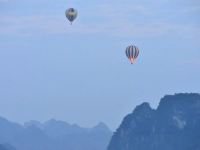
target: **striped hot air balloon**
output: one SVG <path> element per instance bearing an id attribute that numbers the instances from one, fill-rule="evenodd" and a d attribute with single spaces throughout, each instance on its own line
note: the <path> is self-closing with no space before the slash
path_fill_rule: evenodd
<path id="1" fill-rule="evenodd" d="M 132 65 L 133 63 L 138 56 L 139 54 L 139 50 L 135 45 L 131 45 L 127 47 L 125 51 L 126 55 L 130 61 L 131 63 Z"/>
<path id="2" fill-rule="evenodd" d="M 78 14 L 78 11 L 77 10 L 73 8 L 70 8 L 66 10 L 65 14 L 67 18 L 70 22 L 72 25 L 72 23 L 76 18 Z"/>

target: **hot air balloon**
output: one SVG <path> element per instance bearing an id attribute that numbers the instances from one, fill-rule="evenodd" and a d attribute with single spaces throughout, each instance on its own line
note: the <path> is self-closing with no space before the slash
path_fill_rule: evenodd
<path id="1" fill-rule="evenodd" d="M 65 14 L 67 18 L 70 22 L 72 25 L 72 23 L 76 18 L 78 14 L 78 11 L 77 10 L 73 8 L 70 8 L 66 10 Z"/>
<path id="2" fill-rule="evenodd" d="M 125 51 L 126 55 L 130 61 L 131 63 L 132 65 L 133 63 L 138 56 L 139 55 L 139 51 L 138 47 L 135 46 L 135 45 L 131 45 L 127 47 Z"/>

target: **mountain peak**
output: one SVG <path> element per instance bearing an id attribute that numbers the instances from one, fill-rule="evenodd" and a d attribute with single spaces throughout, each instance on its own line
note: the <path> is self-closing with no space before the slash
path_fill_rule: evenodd
<path id="1" fill-rule="evenodd" d="M 139 112 L 150 111 L 153 109 L 149 106 L 151 105 L 147 102 L 145 102 L 140 105 L 136 106 L 136 107 L 133 112 L 138 113 Z"/>
<path id="2" fill-rule="evenodd" d="M 181 94 L 168 95 L 161 99 L 161 101 L 157 109 L 153 110 L 148 103 L 144 103 L 136 107 L 132 114 L 127 115 L 124 119 L 122 123 L 113 136 L 107 150 L 131 150 L 135 149 L 140 150 L 176 150 L 184 150 L 189 149 L 196 150 L 200 150 L 200 114 L 200 95 L 195 93 L 179 93 Z"/>
<path id="3" fill-rule="evenodd" d="M 93 126 L 93 130 L 100 131 L 106 131 L 110 132 L 111 131 L 108 126 L 104 123 L 103 122 L 99 122 L 94 128 Z"/>
<path id="4" fill-rule="evenodd" d="M 189 108 L 192 107 L 197 108 L 195 107 L 199 108 L 200 106 L 200 94 L 194 93 L 178 93 L 180 94 L 171 95 L 167 95 L 162 98 L 157 109 L 159 110 L 157 111 L 172 111 L 172 110 L 176 111 L 181 110 L 185 108 Z"/>
<path id="5" fill-rule="evenodd" d="M 106 124 L 102 122 L 100 122 L 94 127 L 97 128 L 108 128 Z"/>
<path id="6" fill-rule="evenodd" d="M 195 100 L 200 100 L 200 94 L 196 93 L 177 93 L 173 95 L 167 95 L 162 98 L 160 102 L 160 105 L 163 103 L 175 102 L 180 101 L 184 102 L 185 101 L 189 101 L 193 100 L 197 101 Z"/>
<path id="7" fill-rule="evenodd" d="M 43 129 L 43 124 L 38 121 L 34 120 L 30 120 L 30 121 L 24 123 L 24 127 L 27 128 L 31 126 L 35 126 L 41 129 Z"/>
<path id="8" fill-rule="evenodd" d="M 71 125 L 68 123 L 64 121 L 53 119 L 51 119 L 49 120 L 44 123 L 44 126 L 52 126 L 50 125 L 55 126 L 55 125 L 58 126 L 65 126 L 66 128 L 66 126 L 70 127 Z"/>
<path id="9" fill-rule="evenodd" d="M 145 102 L 140 105 L 136 106 L 136 107 L 131 115 L 132 116 L 134 116 L 135 120 L 139 120 L 137 121 L 142 120 L 144 119 L 142 118 L 151 118 L 154 114 L 154 112 L 155 110 L 151 108 L 149 103 Z"/>

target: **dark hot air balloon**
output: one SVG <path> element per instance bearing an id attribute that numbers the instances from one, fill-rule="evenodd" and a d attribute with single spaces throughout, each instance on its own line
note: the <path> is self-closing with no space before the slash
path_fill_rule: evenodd
<path id="1" fill-rule="evenodd" d="M 72 24 L 73 21 L 77 18 L 78 12 L 77 10 L 73 8 L 70 8 L 66 10 L 65 14 L 67 18 L 70 22 Z"/>
<path id="2" fill-rule="evenodd" d="M 125 51 L 126 55 L 130 61 L 131 63 L 132 65 L 133 63 L 138 56 L 139 55 L 139 51 L 138 47 L 135 46 L 135 45 L 131 45 L 127 47 Z"/>

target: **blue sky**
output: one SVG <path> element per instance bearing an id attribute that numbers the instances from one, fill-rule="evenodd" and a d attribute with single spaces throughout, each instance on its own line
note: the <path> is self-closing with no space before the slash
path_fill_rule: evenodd
<path id="1" fill-rule="evenodd" d="M 14 121 L 21 122 L 33 119 L 43 121 L 53 118 L 64 120 L 70 123 L 77 123 L 81 125 L 90 127 L 101 121 L 106 122 L 113 130 L 117 127 L 125 115 L 133 110 L 135 106 L 145 101 L 149 102 L 154 108 L 158 105 L 160 98 L 167 94 L 172 94 L 180 92 L 200 92 L 200 16 L 200 2 L 197 0 L 184 1 L 178 0 L 161 0 L 158 2 L 154 2 L 147 0 L 108 0 L 88 0 L 84 2 L 80 0 L 66 1 L 62 0 L 58 1 L 54 0 L 0 0 L 0 111 L 0 115 Z M 140 52 L 139 57 L 134 65 L 130 65 L 124 53 L 126 46 L 133 44 L 139 46 Z M 79 15 L 77 19 L 71 27 L 66 19 L 64 12 L 69 7 L 73 7 L 78 9 Z"/>

